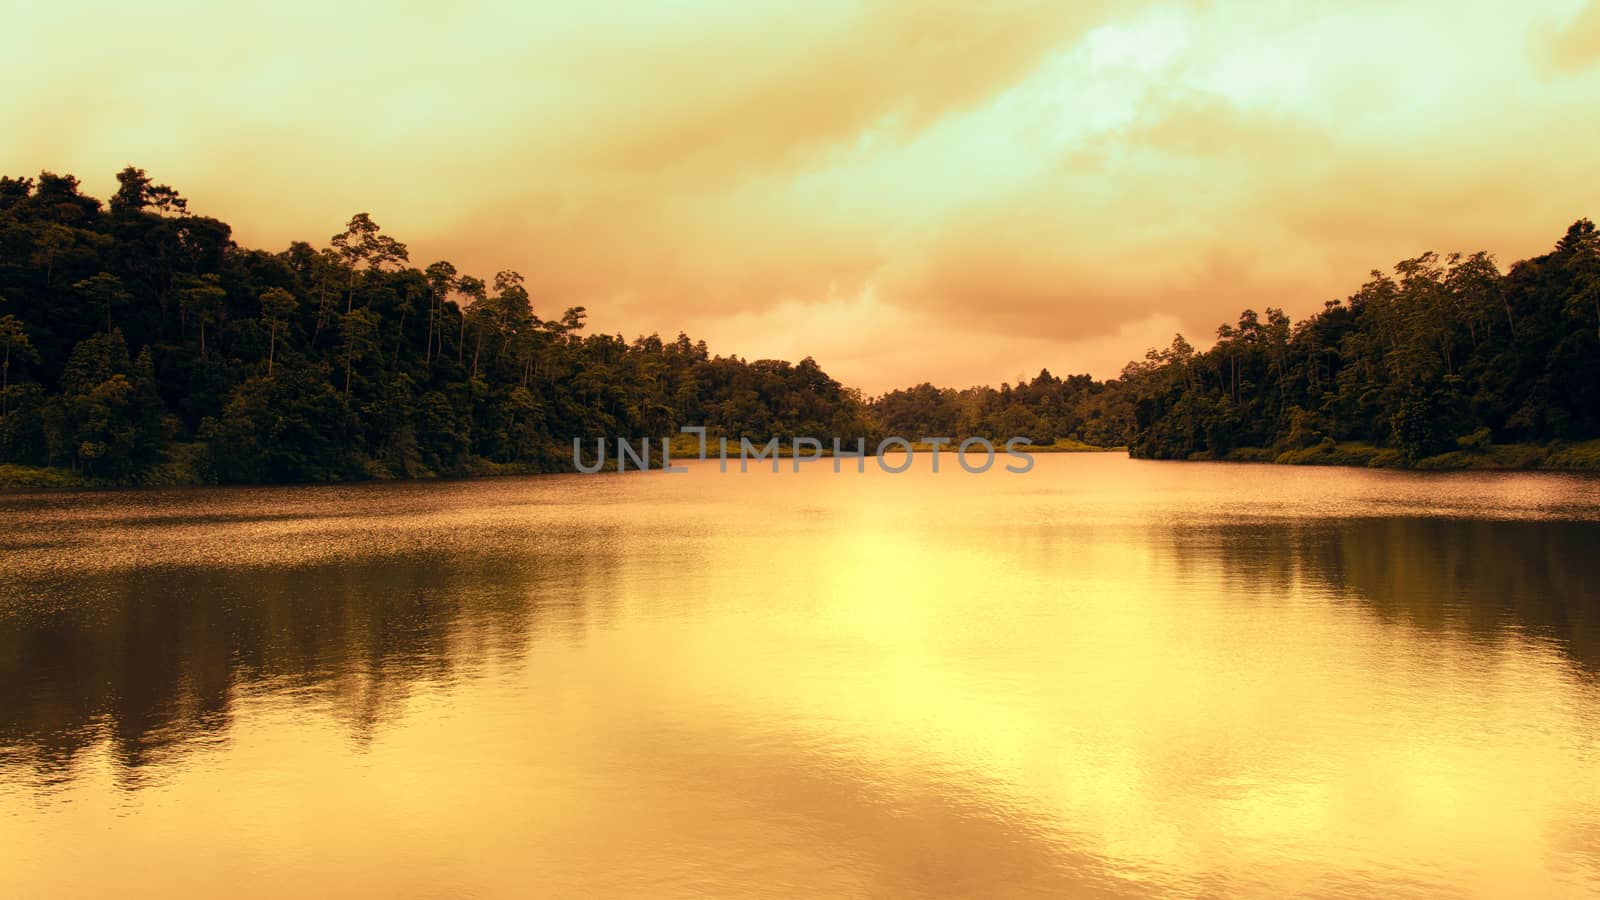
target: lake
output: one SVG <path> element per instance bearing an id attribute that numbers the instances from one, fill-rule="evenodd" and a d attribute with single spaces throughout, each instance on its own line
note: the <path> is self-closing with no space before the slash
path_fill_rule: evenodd
<path id="1" fill-rule="evenodd" d="M 11 897 L 1020 896 L 1578 896 L 1600 892 L 1600 479 L 1547 473 L 1430 473 L 1134 461 L 1117 454 L 1040 455 L 1032 472 L 970 474 L 920 455 L 906 474 L 833 472 L 831 461 L 742 474 L 691 461 L 688 474 L 569 475 L 446 482 L 0 496 L 0 894 Z"/>

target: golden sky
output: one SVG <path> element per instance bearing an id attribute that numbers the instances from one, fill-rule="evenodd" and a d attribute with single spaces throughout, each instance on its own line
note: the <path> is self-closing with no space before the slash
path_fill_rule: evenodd
<path id="1" fill-rule="evenodd" d="M 189 195 L 192 209 L 230 221 L 242 243 L 276 249 L 297 238 L 325 242 L 353 212 L 368 211 L 423 264 L 442 257 L 484 278 L 505 267 L 525 273 L 542 314 L 583 303 L 596 327 L 625 334 L 687 331 L 725 354 L 818 359 L 835 377 L 874 391 L 924 380 L 961 386 L 1050 370 L 1108 375 L 1180 329 L 1201 345 L 1242 307 L 1282 306 L 1298 317 L 1357 287 L 1368 271 L 1425 250 L 1490 249 L 1506 262 L 1547 249 L 1574 218 L 1600 216 L 1600 0 L 1111 3 L 1101 0 L 720 2 L 336 3 L 283 0 L 252 10 L 208 2 L 0 2 L 0 173 L 72 172 L 103 198 L 121 166 L 134 163 Z"/>

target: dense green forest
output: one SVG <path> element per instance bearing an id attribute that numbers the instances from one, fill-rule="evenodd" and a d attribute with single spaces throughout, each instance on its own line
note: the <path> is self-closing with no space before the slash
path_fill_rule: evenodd
<path id="1" fill-rule="evenodd" d="M 797 363 L 712 356 L 702 341 L 586 333 L 582 306 L 542 319 L 520 273 L 505 270 L 483 280 L 442 261 L 415 268 L 406 247 L 362 213 L 320 247 L 297 241 L 278 253 L 239 247 L 222 221 L 192 213 L 180 193 L 129 166 L 106 204 L 83 194 L 75 177 L 0 178 L 0 465 L 48 468 L 100 483 L 282 482 L 571 469 L 571 438 L 661 436 L 693 424 L 730 437 L 980 436 L 1127 446 L 1135 456 L 1414 464 L 1442 454 L 1520 465 L 1583 461 L 1562 443 L 1600 438 L 1600 239 L 1587 219 L 1574 224 L 1551 253 L 1500 271 L 1490 256 L 1417 256 L 1297 325 L 1278 310 L 1247 311 L 1202 353 L 1180 337 L 1108 381 L 1043 372 L 1029 382 L 956 391 L 926 384 L 870 399 L 830 378 L 810 357 Z M 1539 447 L 1508 457 L 1495 448 L 1512 443 Z"/>
<path id="2" fill-rule="evenodd" d="M 179 193 L 131 167 L 118 174 L 119 189 L 106 205 L 83 194 L 75 177 L 0 178 L 0 347 L 5 367 L 0 429 L 0 462 L 65 468 L 96 479 L 127 483 L 306 481 L 570 469 L 574 436 L 660 436 L 691 423 L 734 437 L 779 434 L 869 436 L 866 403 L 807 359 L 794 363 L 712 356 L 702 341 L 585 333 L 582 306 L 545 320 L 535 313 L 521 274 L 503 270 L 487 280 L 462 273 L 447 261 L 412 267 L 407 248 L 362 213 L 322 248 L 298 241 L 278 253 L 239 247 L 222 221 L 192 214 Z"/>
<path id="3" fill-rule="evenodd" d="M 1483 463 L 1591 465 L 1593 448 L 1555 448 L 1555 457 L 1542 459 L 1535 447 L 1600 438 L 1600 236 L 1587 218 L 1573 224 L 1548 255 L 1516 263 L 1503 273 L 1487 253 L 1441 257 L 1429 252 L 1396 264 L 1391 275 L 1376 270 L 1355 294 L 1294 325 L 1280 310 L 1245 311 L 1236 325 L 1223 325 L 1212 348 L 1198 353 L 1182 338 L 1125 371 L 1124 380 L 1137 386 L 1131 449 L 1135 455 L 1159 458 L 1204 457 L 1413 464 L 1441 454 L 1454 454 L 1445 464 Z M 1510 455 L 1490 453 L 1494 443 L 1523 445 Z"/>
<path id="4" fill-rule="evenodd" d="M 1489 253 L 1440 257 L 1431 252 L 1397 263 L 1391 275 L 1375 270 L 1357 292 L 1297 324 L 1279 309 L 1245 310 L 1236 324 L 1220 326 L 1214 346 L 1201 353 L 1181 336 L 1105 383 L 1081 375 L 1058 379 L 1044 372 L 1027 384 L 957 391 L 924 385 L 877 398 L 874 415 L 891 433 L 1023 434 L 1043 443 L 1066 437 L 1104 446 L 1127 443 L 1133 456 L 1174 459 L 1220 459 L 1438 467 L 1597 467 L 1600 447 L 1580 444 L 1600 437 L 1600 235 L 1587 219 L 1574 223 L 1549 254 L 1514 264 L 1503 274 Z"/>

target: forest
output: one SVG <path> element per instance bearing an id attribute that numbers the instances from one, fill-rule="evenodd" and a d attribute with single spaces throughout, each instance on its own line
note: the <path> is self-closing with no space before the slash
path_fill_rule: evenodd
<path id="1" fill-rule="evenodd" d="M 692 422 L 730 436 L 788 434 L 868 436 L 867 404 L 808 359 L 795 363 L 713 356 L 702 341 L 587 333 L 582 306 L 547 319 L 535 314 L 523 275 L 508 270 L 480 279 L 442 260 L 415 268 L 406 246 L 362 213 L 320 247 L 297 241 L 278 253 L 241 248 L 222 221 L 193 214 L 178 192 L 130 166 L 117 176 L 119 188 L 103 207 L 67 175 L 0 179 L 0 346 L 5 368 L 0 430 L 0 463 L 60 469 L 110 483 L 296 482 L 570 470 L 573 436 L 661 436 Z"/>
<path id="2" fill-rule="evenodd" d="M 1137 387 L 1129 450 L 1141 457 L 1249 459 L 1437 467 L 1594 467 L 1600 460 L 1600 381 L 1600 238 L 1592 222 L 1580 218 L 1544 256 L 1515 263 L 1503 273 L 1489 253 L 1422 255 L 1396 263 L 1391 272 L 1374 271 L 1356 293 L 1295 324 L 1280 310 L 1244 311 L 1236 324 L 1220 326 L 1213 347 L 1200 353 L 1181 337 L 1126 369 L 1123 380 Z"/>
<path id="3" fill-rule="evenodd" d="M 831 378 L 811 357 L 795 363 L 713 355 L 702 340 L 589 333 L 582 305 L 541 318 L 522 274 L 509 270 L 478 278 L 443 260 L 415 266 L 406 246 L 362 212 L 322 245 L 299 241 L 278 252 L 240 247 L 224 222 L 192 212 L 179 192 L 130 165 L 107 202 L 85 195 L 73 176 L 0 177 L 0 484 L 164 484 L 334 481 L 570 470 L 573 437 L 659 437 L 691 424 L 729 438 L 943 436 L 1128 447 L 1132 456 L 1396 465 L 1593 466 L 1600 429 L 1600 237 L 1587 219 L 1576 222 L 1547 255 L 1500 269 L 1489 254 L 1416 256 L 1298 324 L 1276 309 L 1246 311 L 1203 352 L 1180 336 L 1108 380 L 1045 372 L 1017 384 L 959 390 L 924 384 L 871 399 Z"/>
<path id="4" fill-rule="evenodd" d="M 1348 298 L 1328 300 L 1321 311 L 1295 324 L 1281 309 L 1244 310 L 1236 323 L 1219 326 L 1213 346 L 1201 352 L 1181 335 L 1103 383 L 1081 374 L 1058 379 L 1045 370 L 1029 382 L 959 391 L 924 385 L 889 393 L 871 403 L 872 419 L 892 433 L 1022 434 L 1042 443 L 1065 439 L 1103 446 L 1126 445 L 1132 457 L 1434 468 L 1600 468 L 1600 237 L 1591 221 L 1580 218 L 1544 256 L 1516 263 L 1504 272 L 1486 252 L 1442 256 L 1429 252 L 1377 272 Z"/>

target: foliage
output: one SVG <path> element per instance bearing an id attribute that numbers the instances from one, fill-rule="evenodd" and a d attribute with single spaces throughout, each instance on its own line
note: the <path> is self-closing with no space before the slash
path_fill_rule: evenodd
<path id="1" fill-rule="evenodd" d="M 1028 438 L 1041 447 L 1128 446 L 1133 456 L 1369 465 L 1593 467 L 1600 430 L 1600 236 L 1586 219 L 1572 225 L 1550 253 L 1501 270 L 1487 253 L 1415 256 L 1298 324 L 1278 309 L 1246 310 L 1201 352 L 1181 336 L 1109 380 L 1041 373 L 1013 384 L 957 390 L 925 383 L 868 400 L 827 375 L 810 357 L 795 363 L 711 355 L 703 341 L 588 333 L 581 305 L 544 319 L 523 275 L 503 270 L 486 281 L 443 261 L 412 268 L 408 248 L 362 212 L 321 248 L 299 241 L 278 252 L 242 248 L 225 222 L 193 214 L 179 193 L 129 166 L 108 206 L 81 193 L 74 177 L 0 178 L 0 463 L 60 469 L 102 483 L 319 481 L 566 469 L 573 437 L 662 437 L 693 424 L 730 439 L 798 435 L 876 442 L 881 436 Z"/>
<path id="2" fill-rule="evenodd" d="M 1223 325 L 1212 348 L 1196 354 L 1180 336 L 1168 351 L 1152 351 L 1145 364 L 1130 366 L 1123 379 L 1134 398 L 1133 455 L 1152 458 L 1265 458 L 1298 463 L 1497 467 L 1560 466 L 1563 456 L 1537 461 L 1525 450 L 1501 451 L 1496 445 L 1541 445 L 1600 437 L 1600 237 L 1587 219 L 1574 223 L 1550 254 L 1515 264 L 1503 274 L 1488 254 L 1438 256 L 1430 252 L 1396 264 L 1392 274 L 1377 272 L 1357 292 L 1296 325 L 1272 308 L 1264 321 L 1247 309 L 1235 325 Z"/>
<path id="3" fill-rule="evenodd" d="M 62 469 L 71 477 L 118 483 L 330 481 L 374 477 L 420 477 L 568 468 L 573 437 L 662 437 L 685 425 L 706 425 L 713 434 L 764 440 L 773 434 L 874 437 L 866 403 L 808 358 L 797 363 L 712 356 L 702 341 L 586 333 L 582 306 L 542 319 L 522 274 L 503 270 L 486 282 L 442 261 L 412 269 L 408 249 L 362 212 L 321 249 L 300 241 L 277 253 L 239 247 L 226 223 L 193 214 L 179 192 L 129 166 L 108 206 L 81 193 L 75 177 L 0 178 L 0 462 Z"/>
<path id="4" fill-rule="evenodd" d="M 926 383 L 908 389 L 892 391 L 873 400 L 871 411 L 883 432 L 908 438 L 982 436 L 999 443 L 1016 436 L 1027 437 L 1040 447 L 1060 445 L 1065 450 L 1074 444 L 1104 447 L 1125 445 L 1134 415 L 1125 383 L 1097 381 L 1085 373 L 1061 379 L 1044 369 L 1034 379 L 996 388 L 940 389 Z"/>

